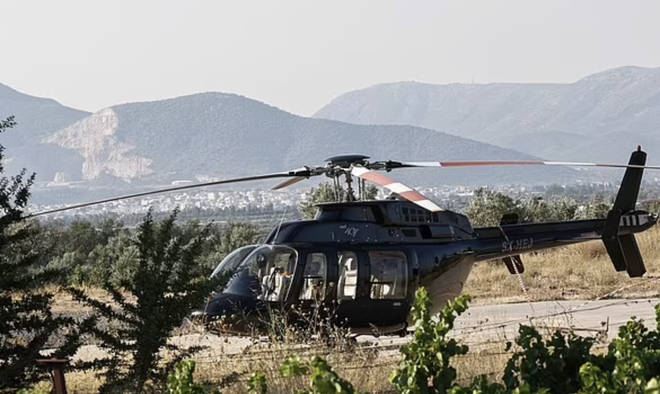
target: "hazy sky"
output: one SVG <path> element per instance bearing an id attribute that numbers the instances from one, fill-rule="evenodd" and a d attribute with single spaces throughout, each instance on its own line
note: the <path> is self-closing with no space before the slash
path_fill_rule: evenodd
<path id="1" fill-rule="evenodd" d="M 158 99 L 204 91 L 234 92 L 254 98 L 298 114 L 310 115 L 339 94 L 381 82 L 413 80 L 435 83 L 520 81 L 570 82 L 594 72 L 621 65 L 660 66 L 660 1 L 489 1 L 358 1 L 272 1 L 183 1 L 2 0 L 0 7 L 0 82 L 30 94 L 54 98 L 67 105 L 91 111 L 123 102 Z"/>

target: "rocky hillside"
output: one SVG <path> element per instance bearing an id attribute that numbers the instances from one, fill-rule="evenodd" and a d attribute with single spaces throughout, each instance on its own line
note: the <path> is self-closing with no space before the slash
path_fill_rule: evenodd
<path id="1" fill-rule="evenodd" d="M 0 136 L 0 143 L 6 147 L 6 169 L 8 174 L 14 174 L 24 168 L 37 172 L 40 180 L 52 180 L 58 172 L 66 172 L 77 178 L 81 177 L 82 161 L 80 156 L 54 144 L 47 143 L 43 140 L 50 136 L 56 131 L 89 115 L 89 113 L 64 106 L 52 99 L 36 97 L 21 93 L 5 85 L 0 84 L 0 118 L 4 119 L 13 114 L 18 125 Z"/>
<path id="2" fill-rule="evenodd" d="M 572 160 L 625 161 L 632 149 L 640 143 L 650 155 L 650 162 L 660 162 L 660 68 L 622 67 L 595 74 L 570 84 L 517 84 L 513 83 L 433 85 L 414 82 L 404 82 L 385 84 L 347 93 L 337 98 L 315 114 L 316 118 L 331 119 L 360 124 L 408 124 L 432 129 L 522 151 L 549 159 Z"/>

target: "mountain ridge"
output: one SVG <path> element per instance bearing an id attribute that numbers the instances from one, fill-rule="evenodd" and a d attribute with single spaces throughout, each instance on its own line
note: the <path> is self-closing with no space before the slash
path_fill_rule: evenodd
<path id="1" fill-rule="evenodd" d="M 657 126 L 660 122 L 660 69 L 629 66 L 601 71 L 568 84 L 551 83 L 428 84 L 419 82 L 400 82 L 380 84 L 340 95 L 318 111 L 313 117 L 338 120 L 360 124 L 408 124 L 442 131 L 548 158 L 582 160 L 619 161 L 625 159 L 628 149 L 618 154 L 610 149 L 610 142 L 600 137 L 612 134 L 616 141 L 626 143 L 627 134 L 631 150 L 641 140 L 645 141 L 648 153 L 660 155 L 660 137 L 657 132 Z M 564 137 L 571 135 L 584 137 L 583 141 L 571 141 L 567 149 Z M 545 135 L 545 145 L 525 137 Z"/>

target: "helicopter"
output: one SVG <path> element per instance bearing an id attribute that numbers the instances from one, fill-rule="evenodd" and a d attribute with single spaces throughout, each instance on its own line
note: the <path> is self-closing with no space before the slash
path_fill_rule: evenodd
<path id="1" fill-rule="evenodd" d="M 307 166 L 289 171 L 173 187 L 73 205 L 33 214 L 39 216 L 119 200 L 200 187 L 277 178 L 287 178 L 272 189 L 280 189 L 321 174 L 332 178 L 336 193 L 343 190 L 340 181 L 345 181 L 345 201 L 318 204 L 315 219 L 282 222 L 272 230 L 263 244 L 244 246 L 232 252 L 218 264 L 210 277 L 229 274 L 230 279 L 222 291 L 212 293 L 203 309 L 196 314 L 206 321 L 220 321 L 238 316 L 248 320 L 268 309 L 306 311 L 321 307 L 332 312 L 332 320 L 356 333 L 405 334 L 416 288 L 424 287 L 428 290 L 436 310 L 460 294 L 474 263 L 499 259 L 511 274 L 522 274 L 525 268 L 520 254 L 592 240 L 602 240 L 616 272 L 625 271 L 631 277 L 641 277 L 647 272 L 634 235 L 656 225 L 658 216 L 635 208 L 644 169 L 659 170 L 660 166 L 646 166 L 646 153 L 639 147 L 632 153 L 628 164 L 611 164 L 547 161 L 468 161 L 436 162 L 371 161 L 365 155 L 346 155 L 330 157 L 323 166 Z M 521 223 L 516 214 L 504 214 L 498 226 L 473 227 L 468 216 L 444 209 L 412 188 L 381 173 L 406 168 L 440 168 L 527 165 L 626 168 L 625 173 L 613 206 L 605 219 L 582 220 L 542 223 Z M 395 197 L 382 200 L 363 201 L 366 182 L 388 189 Z M 239 333 L 243 324 L 226 330 Z M 357 183 L 357 198 L 354 191 L 353 183 Z"/>

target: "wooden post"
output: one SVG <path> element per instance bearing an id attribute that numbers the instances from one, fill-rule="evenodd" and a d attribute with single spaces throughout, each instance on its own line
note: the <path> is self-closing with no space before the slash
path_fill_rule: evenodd
<path id="1" fill-rule="evenodd" d="M 55 394 L 67 394 L 67 391 L 65 382 L 64 369 L 69 363 L 69 359 L 56 359 L 40 359 L 36 361 L 37 365 L 48 368 L 53 372 L 53 380 L 54 390 L 53 390 Z"/>

